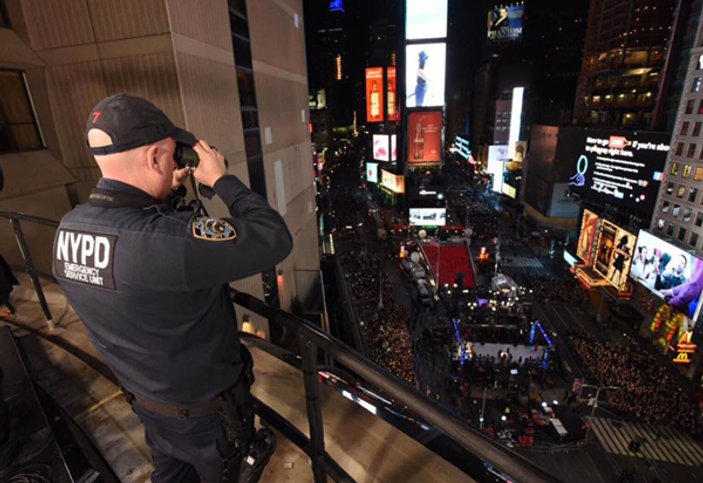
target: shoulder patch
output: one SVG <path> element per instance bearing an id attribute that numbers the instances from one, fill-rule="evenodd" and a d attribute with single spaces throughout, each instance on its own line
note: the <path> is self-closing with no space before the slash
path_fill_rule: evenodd
<path id="1" fill-rule="evenodd" d="M 226 220 L 203 216 L 196 216 L 192 222 L 192 233 L 194 238 L 210 241 L 227 241 L 235 239 L 237 235 L 236 231 L 233 225 Z"/>

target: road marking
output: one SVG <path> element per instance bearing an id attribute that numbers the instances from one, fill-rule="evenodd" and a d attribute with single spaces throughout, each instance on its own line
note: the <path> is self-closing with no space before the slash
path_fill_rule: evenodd
<path id="1" fill-rule="evenodd" d="M 688 466 L 698 466 L 703 464 L 703 448 L 684 432 L 677 429 L 641 423 L 619 422 L 617 427 L 614 420 L 607 418 L 594 418 L 591 422 L 591 426 L 603 448 L 610 453 L 630 456 Z M 629 448 L 629 444 L 634 438 L 640 442 L 640 448 L 638 452 L 632 452 Z"/>

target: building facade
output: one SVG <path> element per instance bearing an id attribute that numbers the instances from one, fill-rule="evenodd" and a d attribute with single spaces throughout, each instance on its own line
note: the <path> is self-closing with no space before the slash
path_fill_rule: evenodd
<path id="1" fill-rule="evenodd" d="M 302 0 L 157 0 L 85 2 L 81 0 L 42 1 L 4 0 L 0 4 L 0 164 L 5 174 L 5 189 L 0 195 L 0 209 L 58 219 L 73 206 L 86 200 L 101 173 L 85 146 L 83 131 L 88 112 L 101 98 L 121 91 L 146 97 L 162 108 L 172 120 L 217 146 L 229 160 L 229 170 L 260 193 L 284 216 L 296 243 L 292 255 L 267 273 L 237 282 L 235 287 L 288 309 L 295 297 L 304 300 L 319 287 L 319 255 L 316 228 L 315 194 L 309 133 L 308 94 Z M 27 227 L 27 234 L 39 268 L 49 272 L 53 231 Z M 22 264 L 8 222 L 0 225 L 0 250 L 11 263 Z M 226 215 L 225 205 L 217 199 L 204 202 L 211 215 Z M 268 331 L 264 321 L 259 328 Z"/>
<path id="2" fill-rule="evenodd" d="M 674 239 L 674 243 L 691 250 L 695 250 L 699 257 L 703 252 L 703 185 L 703 143 L 701 143 L 701 132 L 703 125 L 703 14 L 698 14 L 698 27 L 695 44 L 691 50 L 685 83 L 672 136 L 671 149 L 667 158 L 664 181 L 660 189 L 651 228 L 657 236 Z"/>

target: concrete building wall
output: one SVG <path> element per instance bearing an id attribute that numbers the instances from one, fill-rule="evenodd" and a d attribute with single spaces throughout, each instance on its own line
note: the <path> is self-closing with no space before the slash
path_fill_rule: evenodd
<path id="1" fill-rule="evenodd" d="M 317 237 L 316 207 L 312 153 L 309 130 L 308 86 L 306 69 L 305 42 L 301 0 L 248 0 L 247 9 L 259 120 L 262 136 L 262 148 L 268 200 L 285 218 L 294 240 L 293 254 L 277 267 L 279 296 L 282 309 L 289 309 L 294 295 L 304 300 L 311 290 L 318 290 L 319 253 Z"/>

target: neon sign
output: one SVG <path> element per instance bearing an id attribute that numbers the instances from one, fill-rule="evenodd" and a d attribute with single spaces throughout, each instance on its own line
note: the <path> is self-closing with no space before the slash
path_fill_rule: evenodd
<path id="1" fill-rule="evenodd" d="M 670 351 L 677 353 L 672 362 L 676 364 L 690 364 L 692 361 L 689 354 L 694 354 L 697 349 L 697 344 L 691 342 L 692 331 L 689 325 L 690 320 L 683 314 L 674 312 L 669 305 L 661 305 L 657 311 L 654 317 L 650 328 L 662 353 L 666 354 Z"/>

